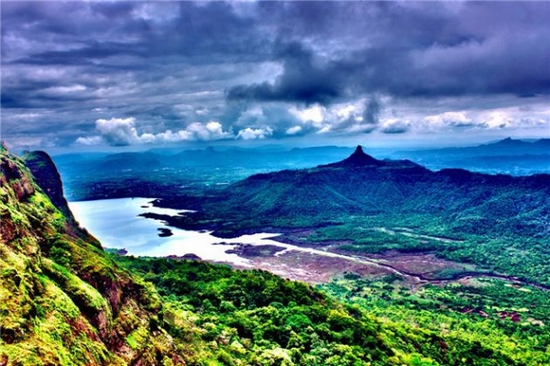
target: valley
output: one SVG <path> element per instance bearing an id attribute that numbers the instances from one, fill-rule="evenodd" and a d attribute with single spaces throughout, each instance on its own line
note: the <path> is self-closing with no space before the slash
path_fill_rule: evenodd
<path id="1" fill-rule="evenodd" d="M 489 278 L 505 280 L 510 283 L 535 287 L 544 290 L 550 290 L 550 286 L 491 271 L 469 263 L 454 262 L 437 256 L 435 251 L 430 252 L 409 250 L 405 252 L 392 250 L 376 254 L 361 253 L 339 249 L 343 245 L 349 245 L 350 241 L 336 241 L 308 242 L 307 238 L 315 232 L 310 229 L 293 229 L 281 234 L 268 233 L 269 227 L 257 233 L 244 233 L 234 238 L 218 238 L 207 232 L 184 230 L 174 227 L 164 226 L 173 217 L 180 217 L 195 212 L 191 210 L 157 208 L 151 205 L 154 199 L 136 198 L 78 202 L 70 203 L 77 220 L 93 231 L 107 249 L 123 251 L 128 255 L 185 258 L 192 256 L 215 263 L 226 263 L 238 268 L 252 268 L 266 270 L 285 278 L 316 284 L 329 282 L 334 278 L 349 273 L 379 277 L 392 274 L 400 276 L 404 284 L 414 287 L 426 284 L 444 285 L 474 278 Z M 413 229 L 404 227 L 372 227 L 364 230 L 383 233 L 391 236 L 402 235 L 408 238 L 447 243 L 461 243 L 461 240 L 416 233 Z M 105 227 L 97 225 L 102 222 L 109 223 Z M 161 235 L 166 231 L 170 231 L 171 235 Z M 155 221 L 144 217 L 156 217 Z M 138 230 L 138 223 L 144 228 Z"/>
<path id="2" fill-rule="evenodd" d="M 223 187 L 196 190 L 194 194 L 157 198 L 121 198 L 67 203 L 62 197 L 60 179 L 54 174 L 55 166 L 42 154 L 31 154 L 33 172 L 65 214 L 61 214 L 31 178 L 21 160 L 2 152 L 2 252 L 17 258 L 3 260 L 2 285 L 17 296 L 0 293 L 7 305 L 21 300 L 30 310 L 19 319 L 3 307 L 1 358 L 27 365 L 45 357 L 57 364 L 79 364 L 81 355 L 95 349 L 91 364 L 117 361 L 120 365 L 162 359 L 165 364 L 281 364 L 436 365 L 544 365 L 550 361 L 549 347 L 550 301 L 546 276 L 547 235 L 543 231 L 546 212 L 546 177 L 489 177 L 457 171 L 435 174 L 413 163 L 376 160 L 358 151 L 344 161 L 309 169 L 257 175 Z M 74 319 L 102 332 L 99 338 L 80 338 L 76 344 L 68 334 L 75 331 L 71 320 L 48 349 L 39 335 L 50 323 L 63 324 L 64 319 Z M 454 216 L 432 202 L 437 197 L 454 207 L 470 203 L 470 227 L 455 224 L 464 217 Z M 410 195 L 411 203 L 403 205 L 403 191 L 410 182 L 419 183 L 425 201 Z M 463 180 L 480 185 L 473 195 L 482 194 L 482 201 L 473 200 L 459 187 Z M 492 209 L 500 215 L 497 228 L 487 228 L 487 221 L 496 218 L 471 216 Z M 39 271 L 18 265 L 28 249 L 34 253 L 30 260 Z M 507 195 L 528 193 L 530 200 L 508 201 Z M 434 192 L 425 192 L 426 187 L 435 186 L 442 175 L 446 182 Z M 10 280 L 13 273 L 24 280 L 21 288 Z M 25 325 L 22 332 L 13 331 L 16 320 Z M 20 353 L 24 347 L 36 347 L 37 353 Z M 24 295 L 34 285 L 39 297 Z M 15 229 L 24 235 L 6 241 Z M 365 189 L 365 176 L 377 183 Z M 114 278 L 121 283 L 102 288 Z M 368 189 L 373 192 L 364 200 L 359 199 Z M 510 226 L 520 218 L 524 226 Z M 61 306 L 57 296 L 67 296 Z M 48 291 L 34 283 L 48 284 Z M 484 205 L 496 199 L 498 204 Z M 294 195 L 305 194 L 305 200 Z"/>
<path id="3" fill-rule="evenodd" d="M 477 276 L 497 278 L 547 289 L 550 284 L 550 271 L 544 263 L 549 257 L 547 236 L 545 227 L 549 213 L 547 201 L 550 185 L 547 175 L 520 177 L 487 175 L 454 169 L 433 172 L 407 160 L 376 160 L 359 148 L 345 160 L 312 168 L 257 174 L 235 183 L 219 185 L 215 182 L 233 181 L 231 173 L 180 194 L 165 189 L 162 196 L 152 202 L 157 207 L 164 207 L 167 211 L 142 210 L 139 216 L 165 223 L 167 227 L 159 228 L 174 244 L 173 229 L 199 233 L 206 231 L 230 246 L 224 251 L 225 259 L 209 256 L 170 244 L 168 251 L 139 252 L 139 255 L 196 255 L 200 258 L 269 270 L 284 277 L 318 283 L 354 270 L 374 275 L 397 274 L 412 283 L 444 283 Z M 473 156 L 477 150 L 492 156 L 498 155 L 501 148 L 513 146 L 519 152 L 532 145 L 504 140 L 496 144 L 458 150 L 455 154 Z M 262 237 L 258 242 L 239 242 L 239 237 L 274 232 L 282 234 L 266 240 Z M 335 149 L 318 155 L 322 160 L 343 152 Z M 201 157 L 214 159 L 219 153 L 209 149 Z M 272 155 L 258 155 L 260 163 Z M 169 214 L 170 210 L 187 212 L 183 214 Z M 534 146 L 544 146 L 544 139 Z"/>

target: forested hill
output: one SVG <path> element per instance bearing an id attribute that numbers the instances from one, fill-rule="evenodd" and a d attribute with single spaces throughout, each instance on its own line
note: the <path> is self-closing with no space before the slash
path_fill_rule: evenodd
<path id="1" fill-rule="evenodd" d="M 34 159 L 33 171 L 46 170 L 39 173 L 44 187 L 39 186 L 23 160 L 11 154 L 2 146 L 0 156 L 0 364 L 5 365 L 152 365 L 163 361 L 184 365 L 184 360 L 177 352 L 172 340 L 160 326 L 159 312 L 162 307 L 160 299 L 152 287 L 120 267 L 104 253 L 98 241 L 76 225 L 69 212 L 62 194 L 57 191 L 61 186 L 55 166 L 47 164 L 49 158 L 40 161 Z"/>
<path id="2" fill-rule="evenodd" d="M 389 251 L 433 253 L 440 257 L 464 263 L 475 264 L 493 273 L 512 275 L 545 285 L 550 285 L 550 253 L 547 248 L 550 241 L 550 175 L 544 174 L 520 177 L 475 173 L 459 169 L 447 169 L 432 171 L 408 160 L 379 160 L 365 154 L 359 146 L 351 156 L 341 161 L 308 169 L 283 171 L 254 175 L 231 185 L 222 191 L 205 196 L 176 197 L 159 201 L 160 205 L 176 208 L 195 209 L 197 213 L 174 217 L 149 215 L 181 228 L 214 230 L 217 236 L 230 237 L 252 232 L 281 232 L 286 235 L 280 239 L 306 245 L 325 246 L 327 250 L 361 254 L 385 253 Z"/>
<path id="3" fill-rule="evenodd" d="M 335 365 L 510 365 L 543 364 L 549 359 L 540 348 L 538 337 L 534 347 L 499 329 L 486 330 L 479 340 L 463 329 L 442 333 L 435 329 L 412 326 L 405 321 L 393 321 L 371 315 L 366 308 L 340 302 L 306 284 L 286 280 L 262 271 L 236 271 L 226 267 L 197 262 L 156 259 L 119 258 L 105 253 L 94 238 L 73 224 L 52 202 L 59 192 L 47 191 L 38 185 L 23 160 L 10 154 L 2 146 L 0 159 L 0 365 Z M 46 187 L 61 186 L 53 178 Z M 476 327 L 476 323 L 463 317 L 462 321 Z M 424 312 L 424 318 L 436 315 Z M 398 313 L 406 314 L 404 307 Z"/>
<path id="4" fill-rule="evenodd" d="M 233 226 L 235 222 L 242 228 L 317 226 L 323 223 L 340 221 L 350 216 L 429 215 L 452 232 L 461 233 L 487 233 L 533 235 L 548 235 L 550 214 L 550 175 L 538 175 L 523 177 L 474 173 L 459 169 L 446 169 L 434 172 L 408 160 L 378 160 L 366 154 L 359 148 L 349 157 L 342 161 L 309 169 L 284 171 L 255 175 L 229 186 L 218 196 L 200 202 L 189 201 L 200 209 L 203 222 L 222 218 Z M 174 199 L 172 205 L 180 204 Z"/>

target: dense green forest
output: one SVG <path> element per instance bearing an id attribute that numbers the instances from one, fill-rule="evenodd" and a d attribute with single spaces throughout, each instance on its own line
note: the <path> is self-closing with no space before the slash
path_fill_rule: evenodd
<path id="1" fill-rule="evenodd" d="M 407 364 L 411 365 L 543 365 L 550 362 L 550 337 L 545 325 L 549 319 L 547 292 L 531 288 L 516 289 L 499 282 L 487 282 L 475 287 L 449 286 L 442 288 L 431 286 L 420 288 L 413 292 L 398 284 L 400 278 L 362 279 L 352 274 L 316 289 L 303 283 L 286 280 L 263 271 L 252 270 L 236 271 L 228 267 L 200 262 L 114 256 L 116 261 L 154 284 L 166 305 L 164 317 L 174 334 L 181 334 L 194 357 L 190 362 L 200 364 L 199 359 L 217 360 L 220 364 L 249 365 L 367 365 Z M 523 319 L 517 323 L 504 315 L 519 311 Z M 530 309 L 520 309 L 528 303 Z M 205 350 L 203 341 L 210 346 Z M 182 334 L 182 325 L 187 332 Z"/>
<path id="2" fill-rule="evenodd" d="M 543 174 L 524 177 L 482 174 L 456 169 L 449 169 L 433 172 L 408 160 L 378 160 L 364 153 L 360 147 L 344 161 L 309 169 L 291 170 L 255 175 L 233 184 L 216 194 L 211 192 L 197 196 L 182 196 L 157 201 L 159 205 L 176 208 L 193 208 L 198 212 L 182 217 L 172 217 L 152 214 L 147 217 L 162 219 L 177 227 L 192 229 L 211 229 L 221 236 L 235 236 L 250 232 L 271 231 L 288 233 L 280 239 L 357 254 L 383 253 L 392 250 L 404 252 L 432 252 L 442 258 L 476 265 L 488 272 L 511 275 L 550 286 L 550 236 L 548 230 L 550 215 L 550 175 Z M 291 234 L 298 229 L 305 229 L 306 234 L 297 237 Z"/>
<path id="3" fill-rule="evenodd" d="M 550 317 L 548 292 L 535 287 L 515 285 L 508 282 L 481 279 L 434 285 L 412 284 L 395 275 L 382 277 L 350 273 L 318 287 L 281 278 L 264 271 L 231 269 L 227 266 L 181 260 L 123 257 L 105 253 L 95 238 L 77 225 L 59 191 L 61 185 L 53 163 L 42 154 L 31 155 L 33 175 L 25 163 L 2 148 L 0 158 L 0 363 L 8 365 L 386 365 L 545 365 L 550 363 L 550 338 L 547 329 Z M 414 238 L 403 234 L 403 245 Z M 423 241 L 437 240 L 422 236 Z"/>

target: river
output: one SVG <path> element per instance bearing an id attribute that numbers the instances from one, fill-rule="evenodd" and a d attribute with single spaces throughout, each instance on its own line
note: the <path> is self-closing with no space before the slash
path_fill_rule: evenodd
<path id="1" fill-rule="evenodd" d="M 121 198 L 116 199 L 70 202 L 69 206 L 78 222 L 98 239 L 105 248 L 118 249 L 125 249 L 128 255 L 162 257 L 194 254 L 207 261 L 228 263 L 250 268 L 254 264 L 248 259 L 226 251 L 234 249 L 240 244 L 261 245 L 270 245 L 285 248 L 274 255 L 278 256 L 290 251 L 304 252 L 325 257 L 337 258 L 370 266 L 380 267 L 417 282 L 441 283 L 445 281 L 428 279 L 421 275 L 395 268 L 390 262 L 361 256 L 353 256 L 289 244 L 274 240 L 279 234 L 275 233 L 260 233 L 229 239 L 221 239 L 206 231 L 191 231 L 168 226 L 165 222 L 139 216 L 145 213 L 154 213 L 164 215 L 184 215 L 193 211 L 161 208 L 152 205 L 153 198 Z M 447 280 L 455 280 L 465 277 L 482 277 L 502 279 L 518 284 L 529 285 L 550 291 L 550 287 L 500 274 L 475 272 L 464 272 Z M 161 236 L 162 232 L 158 229 L 168 229 L 172 236 Z"/>
<path id="2" fill-rule="evenodd" d="M 146 218 L 138 215 L 145 213 L 154 213 L 166 215 L 185 215 L 190 210 L 179 210 L 155 207 L 151 204 L 152 198 L 122 198 L 101 200 L 70 202 L 69 206 L 78 222 L 97 238 L 105 248 L 116 249 L 125 249 L 129 255 L 164 257 L 172 255 L 181 256 L 188 254 L 195 254 L 204 260 L 242 265 L 247 265 L 249 261 L 235 254 L 225 253 L 240 244 L 261 245 L 273 245 L 286 249 L 275 254 L 279 255 L 292 250 L 330 257 L 343 259 L 371 265 L 378 265 L 375 261 L 309 248 L 284 243 L 270 239 L 280 234 L 274 233 L 260 233 L 229 239 L 221 239 L 212 235 L 211 232 L 184 230 L 173 227 L 168 227 L 165 222 Z M 159 229 L 169 229 L 173 235 L 167 237 L 159 236 Z"/>

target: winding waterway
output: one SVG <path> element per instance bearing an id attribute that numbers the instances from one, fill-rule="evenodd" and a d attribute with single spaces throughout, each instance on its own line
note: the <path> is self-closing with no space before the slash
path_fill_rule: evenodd
<path id="1" fill-rule="evenodd" d="M 236 254 L 228 252 L 243 244 L 258 246 L 269 245 L 285 248 L 274 255 L 279 256 L 291 251 L 303 252 L 326 257 L 337 258 L 356 263 L 379 267 L 421 283 L 438 283 L 468 277 L 482 277 L 506 280 L 518 284 L 529 285 L 550 291 L 550 287 L 499 274 L 475 272 L 458 273 L 452 278 L 444 280 L 433 280 L 418 274 L 395 268 L 389 262 L 364 256 L 358 257 L 289 244 L 274 240 L 279 234 L 273 233 L 260 233 L 229 239 L 221 239 L 206 231 L 193 231 L 170 227 L 164 222 L 146 218 L 140 215 L 146 213 L 154 213 L 164 215 L 184 215 L 192 211 L 154 207 L 151 203 L 154 199 L 150 198 L 122 198 L 90 201 L 69 202 L 70 208 L 78 222 L 99 239 L 104 247 L 115 249 L 125 249 L 129 255 L 158 257 L 195 255 L 207 261 L 228 263 L 246 267 L 252 266 L 251 261 Z M 166 232 L 172 233 L 166 237 Z"/>
<path id="2" fill-rule="evenodd" d="M 185 215 L 190 210 L 179 210 L 155 207 L 150 203 L 154 199 L 144 198 L 123 198 L 117 199 L 72 202 L 68 203 L 78 222 L 99 239 L 104 247 L 114 249 L 125 249 L 129 255 L 162 257 L 171 256 L 183 256 L 187 254 L 195 254 L 204 260 L 242 265 L 246 265 L 249 261 L 245 258 L 227 252 L 242 244 L 246 244 L 258 246 L 265 245 L 273 245 L 285 249 L 274 255 L 281 255 L 292 250 L 329 257 L 343 259 L 365 264 L 381 266 L 377 261 L 369 259 L 362 259 L 346 255 L 288 244 L 273 240 L 279 234 L 273 233 L 260 233 L 242 236 L 230 239 L 221 239 L 206 231 L 191 231 L 167 226 L 165 222 L 149 219 L 139 215 L 146 213 L 155 213 L 165 215 Z M 168 229 L 172 232 L 172 236 L 159 236 L 159 229 Z"/>

